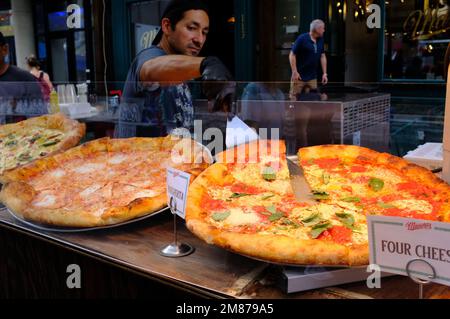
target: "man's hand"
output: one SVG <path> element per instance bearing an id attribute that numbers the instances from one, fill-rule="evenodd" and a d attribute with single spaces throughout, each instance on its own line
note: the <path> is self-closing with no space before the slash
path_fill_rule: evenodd
<path id="1" fill-rule="evenodd" d="M 293 82 L 301 81 L 302 79 L 298 71 L 294 71 L 292 74 L 291 81 L 292 79 L 292 83 Z"/>
<path id="2" fill-rule="evenodd" d="M 325 72 L 325 74 L 323 74 L 322 79 L 322 84 L 324 85 L 328 84 L 328 76 Z"/>
<path id="3" fill-rule="evenodd" d="M 216 57 L 207 57 L 202 62 L 200 67 L 201 79 L 203 82 L 203 92 L 209 101 L 214 101 L 214 105 L 210 108 L 210 112 L 230 112 L 231 110 L 232 102 L 234 101 L 236 84 L 231 74 L 224 64 Z"/>

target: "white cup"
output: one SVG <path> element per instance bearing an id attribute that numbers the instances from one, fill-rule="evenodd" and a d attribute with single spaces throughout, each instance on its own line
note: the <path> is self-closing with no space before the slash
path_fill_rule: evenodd
<path id="1" fill-rule="evenodd" d="M 58 100 L 60 104 L 66 104 L 66 91 L 65 85 L 59 85 L 57 86 Z"/>
<path id="2" fill-rule="evenodd" d="M 75 86 L 72 84 L 71 84 L 66 85 L 65 93 L 66 91 L 65 97 L 66 103 L 71 104 L 76 103 L 77 101 L 77 97 L 75 89 Z"/>

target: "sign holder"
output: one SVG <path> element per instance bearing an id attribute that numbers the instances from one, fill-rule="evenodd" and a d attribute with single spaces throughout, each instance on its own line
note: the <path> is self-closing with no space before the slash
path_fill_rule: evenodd
<path id="1" fill-rule="evenodd" d="M 174 217 L 173 224 L 174 222 L 174 242 L 161 250 L 160 253 L 162 256 L 172 258 L 178 258 L 187 256 L 193 253 L 195 249 L 191 246 L 189 244 L 183 243 L 178 242 L 177 225 L 177 209 L 176 202 L 172 196 L 170 199 L 169 207 Z"/>
<path id="2" fill-rule="evenodd" d="M 431 284 L 432 280 L 436 279 L 437 275 L 435 268 L 428 262 L 424 260 L 420 259 L 414 259 L 407 263 L 406 270 L 409 278 L 417 284 L 419 285 L 419 299 L 424 299 L 423 294 L 423 289 L 425 285 L 427 285 Z M 419 263 L 419 262 L 425 264 L 431 268 L 433 274 L 428 276 L 428 279 L 424 279 L 417 276 L 414 276 L 411 271 L 411 266 L 415 263 Z"/>

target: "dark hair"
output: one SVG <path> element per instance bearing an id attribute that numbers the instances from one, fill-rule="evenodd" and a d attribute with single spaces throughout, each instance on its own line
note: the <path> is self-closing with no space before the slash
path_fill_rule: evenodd
<path id="1" fill-rule="evenodd" d="M 185 11 L 194 10 L 200 10 L 205 11 L 209 16 L 209 11 L 208 7 L 204 1 L 205 0 L 172 0 L 167 6 L 161 18 L 161 20 L 165 18 L 169 19 L 171 23 L 172 29 L 175 29 L 176 24 L 184 18 Z M 158 33 L 152 44 L 157 46 L 161 40 L 163 35 L 162 28 Z"/>
<path id="2" fill-rule="evenodd" d="M 6 39 L 2 33 L 0 31 L 0 46 L 2 46 L 6 44 Z"/>
<path id="3" fill-rule="evenodd" d="M 27 64 L 31 67 L 35 67 L 40 68 L 40 63 L 38 59 L 33 55 L 30 55 L 30 56 L 26 58 L 26 60 Z"/>

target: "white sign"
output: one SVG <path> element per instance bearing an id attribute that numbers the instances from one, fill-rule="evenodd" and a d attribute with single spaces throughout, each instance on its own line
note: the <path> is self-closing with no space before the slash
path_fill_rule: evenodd
<path id="1" fill-rule="evenodd" d="M 186 203 L 188 192 L 188 188 L 190 183 L 190 179 L 191 175 L 182 171 L 177 170 L 172 168 L 167 168 L 167 186 L 168 204 L 172 211 L 172 213 L 175 213 L 179 216 L 184 219 L 186 210 Z"/>
<path id="2" fill-rule="evenodd" d="M 421 279 L 428 280 L 445 285 L 450 286 L 450 224 L 444 223 L 394 217 L 374 216 L 367 216 L 369 236 L 370 262 L 379 266 L 382 271 L 402 275 L 408 275 L 408 270 L 410 275 Z"/>

